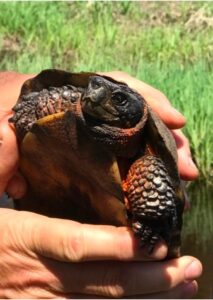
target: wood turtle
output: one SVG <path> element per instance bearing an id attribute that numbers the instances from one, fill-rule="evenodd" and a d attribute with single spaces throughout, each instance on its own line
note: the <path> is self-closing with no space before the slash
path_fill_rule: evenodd
<path id="1" fill-rule="evenodd" d="M 17 209 L 33 211 L 53 217 L 67 218 L 83 222 L 97 224 L 126 225 L 131 227 L 143 246 L 148 246 L 150 253 L 159 239 L 164 239 L 168 246 L 168 258 L 180 256 L 180 240 L 184 202 L 184 196 L 177 168 L 177 154 L 174 140 L 170 132 L 145 101 L 142 96 L 122 82 L 118 82 L 109 77 L 91 73 L 71 73 L 55 69 L 43 71 L 38 75 L 24 83 L 17 104 L 13 107 L 14 115 L 10 120 L 15 127 L 20 150 L 20 169 L 28 184 L 27 194 L 21 199 L 14 201 Z"/>

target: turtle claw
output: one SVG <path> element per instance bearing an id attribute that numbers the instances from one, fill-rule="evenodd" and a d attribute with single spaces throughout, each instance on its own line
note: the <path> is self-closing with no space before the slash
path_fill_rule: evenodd
<path id="1" fill-rule="evenodd" d="M 152 236 L 149 243 L 151 244 L 148 246 L 148 252 L 150 255 L 153 251 L 155 246 L 160 239 L 160 236 L 157 234 L 156 234 Z"/>
<path id="2" fill-rule="evenodd" d="M 134 221 L 132 225 L 135 236 L 140 239 L 140 247 L 143 248 L 147 246 L 148 248 L 148 252 L 150 255 L 153 251 L 156 244 L 160 239 L 160 237 L 158 233 L 154 231 L 151 227 L 142 223 L 138 221 Z"/>

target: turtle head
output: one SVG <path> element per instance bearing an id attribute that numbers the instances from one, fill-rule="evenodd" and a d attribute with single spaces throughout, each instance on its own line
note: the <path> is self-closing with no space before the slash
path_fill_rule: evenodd
<path id="1" fill-rule="evenodd" d="M 99 76 L 91 76 L 89 79 L 88 87 L 86 88 L 81 100 L 83 113 L 86 119 L 88 119 L 99 122 L 123 128 L 130 128 L 134 126 L 138 123 L 142 116 L 143 112 L 143 99 L 136 93 L 129 89 L 126 85 L 122 84 L 117 84 Z"/>

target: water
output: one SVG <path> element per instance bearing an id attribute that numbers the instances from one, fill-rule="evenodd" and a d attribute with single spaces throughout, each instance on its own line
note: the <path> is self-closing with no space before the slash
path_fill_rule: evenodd
<path id="1" fill-rule="evenodd" d="M 202 277 L 198 280 L 199 288 L 196 298 L 203 299 L 213 299 L 213 188 L 207 187 L 209 186 L 194 185 L 193 189 L 190 190 L 189 193 L 191 201 L 191 207 L 189 211 L 185 214 L 184 218 L 183 233 L 182 250 L 182 254 L 192 255 L 198 258 L 202 262 L 203 266 L 203 273 Z"/>

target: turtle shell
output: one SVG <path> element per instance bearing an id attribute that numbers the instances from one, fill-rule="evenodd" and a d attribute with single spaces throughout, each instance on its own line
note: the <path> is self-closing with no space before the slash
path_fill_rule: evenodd
<path id="1" fill-rule="evenodd" d="M 27 181 L 28 187 L 27 194 L 21 199 L 15 201 L 17 209 L 28 210 L 54 217 L 67 218 L 83 222 L 98 224 L 124 225 L 131 226 L 143 245 L 148 245 L 151 252 L 158 239 L 163 238 L 167 243 L 169 248 L 168 257 L 175 257 L 180 255 L 180 237 L 184 199 L 177 167 L 177 156 L 175 142 L 170 132 L 139 94 L 124 83 L 116 81 L 109 77 L 91 73 L 71 73 L 59 70 L 45 70 L 34 78 L 24 82 L 18 101 L 14 108 L 14 115 L 10 121 L 15 125 L 20 152 L 20 169 Z"/>

